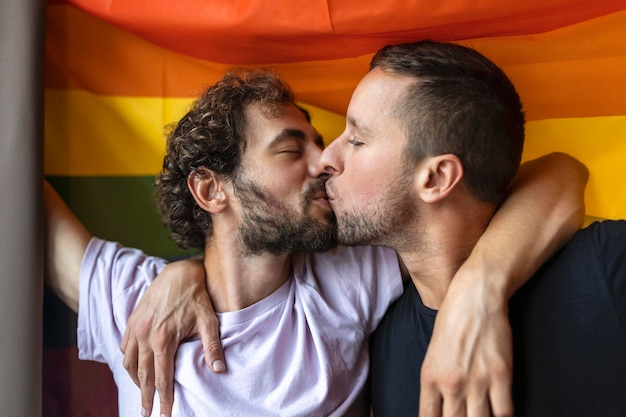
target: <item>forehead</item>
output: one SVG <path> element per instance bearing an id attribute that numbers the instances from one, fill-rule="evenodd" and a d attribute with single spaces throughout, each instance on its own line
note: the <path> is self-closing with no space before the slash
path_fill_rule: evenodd
<path id="1" fill-rule="evenodd" d="M 306 119 L 302 111 L 294 105 L 290 103 L 277 106 L 275 111 L 271 111 L 267 108 L 262 106 L 258 103 L 254 103 L 247 106 L 245 110 L 245 115 L 247 147 L 250 150 L 269 147 L 278 137 L 284 136 L 286 132 L 302 132 L 304 138 L 309 138 L 315 140 L 320 136 L 315 129 Z"/>
<path id="2" fill-rule="evenodd" d="M 411 77 L 388 72 L 375 68 L 368 73 L 360 82 L 354 92 L 349 105 L 347 113 L 348 124 L 367 130 L 378 130 L 384 128 L 392 128 L 399 125 L 399 120 L 397 112 L 397 104 L 414 81 Z"/>

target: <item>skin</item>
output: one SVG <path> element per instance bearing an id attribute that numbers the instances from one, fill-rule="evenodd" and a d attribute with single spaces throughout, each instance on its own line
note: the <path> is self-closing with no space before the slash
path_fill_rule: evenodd
<path id="1" fill-rule="evenodd" d="M 584 214 L 582 199 L 588 173 L 584 166 L 562 155 L 547 156 L 551 162 L 537 171 L 550 185 L 547 189 L 532 181 L 520 187 L 537 161 L 522 169 L 511 186 L 517 191 L 500 209 L 494 218 L 495 206 L 479 201 L 468 193 L 463 184 L 463 165 L 454 154 L 428 157 L 408 168 L 403 153 L 407 139 L 400 122 L 390 111 L 411 82 L 411 78 L 374 69 L 366 75 L 355 91 L 348 109 L 346 131 L 323 151 L 321 163 L 324 171 L 332 175 L 326 184 L 329 200 L 337 218 L 340 239 L 352 244 L 375 243 L 395 248 L 404 262 L 424 304 L 439 311 L 432 340 L 423 365 L 421 380 L 420 416 L 498 416 L 512 416 L 513 408 L 510 390 L 512 357 L 510 349 L 511 337 L 507 314 L 507 299 L 577 228 L 553 229 L 553 221 L 535 231 L 536 239 L 516 240 L 525 226 L 535 223 L 537 215 L 570 219 L 572 225 L 581 225 Z M 560 203 L 555 205 L 551 198 L 540 199 L 502 224 L 502 220 L 526 193 L 541 196 L 558 196 Z M 406 216 L 391 207 L 384 209 L 393 195 L 404 195 L 414 209 L 414 216 Z M 466 301 L 474 295 L 492 301 L 481 311 Z M 507 279 L 492 279 L 499 268 L 516 272 Z M 491 277 L 478 286 L 466 278 L 477 273 L 477 277 Z M 576 179 L 572 182 L 560 181 L 559 169 Z M 519 257 L 510 257 L 507 251 L 522 250 Z M 488 345 L 489 333 L 499 342 Z M 473 259 L 483 259 L 484 265 L 474 263 Z M 507 228 L 511 233 L 498 233 Z"/>
<path id="2" fill-rule="evenodd" d="M 390 77 L 387 83 L 369 83 L 371 72 L 356 89 L 348 109 L 345 132 L 325 149 L 321 162 L 323 170 L 332 175 L 326 184 L 329 200 L 337 218 L 340 242 L 350 245 L 390 245 L 398 235 L 407 236 L 407 227 L 419 213 L 414 204 L 414 195 L 409 185 L 412 180 L 413 170 L 408 167 L 402 152 L 405 141 L 405 136 L 399 121 L 392 111 L 392 107 L 409 84 L 409 79 L 405 77 Z M 402 245 L 397 241 L 396 247 Z M 352 168 L 344 169 L 344 165 Z M 342 175 L 336 175 L 341 170 Z"/>
<path id="3" fill-rule="evenodd" d="M 257 105 L 251 105 L 247 110 L 246 130 L 248 134 L 247 147 L 242 160 L 243 171 L 240 175 L 241 181 L 255 184 L 271 200 L 280 202 L 280 209 L 268 214 L 268 218 L 290 219 L 294 223 L 310 220 L 320 229 L 328 229 L 334 226 L 330 221 L 331 211 L 324 188 L 320 187 L 314 168 L 321 155 L 321 138 L 296 107 L 291 105 L 281 107 L 281 117 L 267 118 Z M 208 290 L 217 312 L 239 310 L 257 302 L 273 292 L 288 279 L 291 261 L 290 254 L 283 252 L 277 255 L 264 252 L 251 254 L 240 241 L 241 231 L 245 226 L 245 213 L 255 208 L 244 206 L 231 181 L 217 179 L 205 167 L 200 175 L 191 175 L 188 184 L 196 201 L 204 209 L 213 214 L 214 234 L 205 247 L 204 265 L 206 271 L 212 271 L 207 278 Z M 280 238 L 270 231 L 268 240 L 260 243 L 267 245 Z"/>
<path id="4" fill-rule="evenodd" d="M 317 169 L 323 145 L 321 137 L 294 105 L 281 106 L 281 117 L 267 117 L 257 106 L 253 105 L 248 109 L 248 146 L 241 163 L 247 168 L 240 174 L 243 182 L 248 182 L 264 192 L 267 198 L 280 202 L 280 210 L 267 216 L 291 219 L 294 224 L 309 221 L 322 231 L 334 230 L 334 218 L 324 189 L 318 178 Z M 240 243 L 237 231 L 244 230 L 244 212 L 254 212 L 254 207 L 243 207 L 230 181 L 218 179 L 210 170 L 201 167 L 188 178 L 189 188 L 200 206 L 214 215 L 214 239 L 209 240 L 205 248 L 205 266 L 213 272 L 207 283 L 216 288 L 209 293 L 221 302 L 216 303 L 216 311 L 228 311 L 241 309 L 263 298 L 284 283 L 288 276 L 290 254 L 252 253 Z M 78 308 L 78 280 L 83 254 L 92 235 L 69 210 L 49 184 L 44 182 L 47 250 L 47 283 L 75 312 Z M 272 282 L 249 278 L 251 272 L 280 277 Z M 271 234 L 266 244 L 280 239 Z M 325 246 L 329 248 L 336 244 L 332 237 Z"/>
<path id="5" fill-rule="evenodd" d="M 185 300 L 191 299 L 197 302 L 208 302 L 211 296 L 217 312 L 240 310 L 266 297 L 282 285 L 290 277 L 291 252 L 310 250 L 313 240 L 320 250 L 335 246 L 335 222 L 323 185 L 318 176 L 317 169 L 322 150 L 323 142 L 319 134 L 308 122 L 300 110 L 292 104 L 282 105 L 276 115 L 269 115 L 256 103 L 246 109 L 247 146 L 242 159 L 242 169 L 235 182 L 220 178 L 204 166 L 189 174 L 187 184 L 198 205 L 213 215 L 213 235 L 205 246 L 202 275 L 207 277 L 203 285 L 209 291 L 174 285 L 170 289 Z M 44 183 L 45 200 L 47 263 L 46 284 L 69 306 L 78 313 L 80 267 L 84 253 L 92 236 L 68 208 L 49 184 Z M 125 360 L 125 365 L 142 391 L 142 416 L 151 414 L 154 389 L 146 391 L 145 387 L 155 387 L 164 393 L 161 397 L 161 414 L 171 415 L 172 393 L 165 380 L 145 370 L 142 363 L 137 366 Z M 157 312 L 149 327 L 138 328 L 139 334 L 158 328 L 155 344 L 167 344 L 181 334 L 167 325 L 171 318 L 186 314 L 187 303 L 173 296 L 170 310 L 150 310 Z M 172 358 L 176 349 L 153 349 L 151 345 L 136 346 L 135 339 L 124 339 L 123 348 L 138 349 L 144 361 L 161 366 L 168 372 L 173 372 Z M 270 247 L 289 242 L 289 246 L 276 253 L 254 250 L 241 236 L 254 234 L 246 223 L 249 216 L 260 216 L 269 221 L 264 223 L 265 228 L 256 237 L 262 247 Z M 198 331 L 216 329 L 215 323 L 204 321 L 185 330 Z M 205 352 L 212 353 L 217 347 L 206 336 L 202 336 Z M 224 371 L 223 364 L 214 364 L 219 357 L 211 362 L 216 371 Z M 144 296 L 139 304 L 151 308 Z M 263 200 L 259 199 L 252 191 L 263 193 Z M 268 228 L 267 222 L 276 226 Z"/>
<path id="6" fill-rule="evenodd" d="M 292 105 L 282 107 L 280 117 L 267 118 L 254 104 L 248 110 L 246 123 L 249 134 L 247 149 L 242 162 L 243 172 L 239 174 L 233 184 L 234 195 L 241 207 L 241 222 L 238 236 L 245 244 L 248 252 L 259 254 L 267 252 L 282 254 L 300 251 L 324 250 L 336 245 L 336 227 L 333 214 L 328 203 L 323 179 L 312 179 L 310 170 L 319 159 L 323 145 L 322 139 L 315 129 L 305 120 L 301 112 Z M 299 188 L 292 186 L 297 183 Z"/>

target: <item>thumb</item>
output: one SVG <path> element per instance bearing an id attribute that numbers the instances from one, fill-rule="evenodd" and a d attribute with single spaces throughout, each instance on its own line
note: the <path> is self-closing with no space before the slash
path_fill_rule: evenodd
<path id="1" fill-rule="evenodd" d="M 198 332 L 202 342 L 205 357 L 205 361 L 208 367 L 215 373 L 221 373 L 226 371 L 225 361 L 219 333 L 219 321 L 215 315 L 208 315 L 206 318 L 200 321 Z"/>

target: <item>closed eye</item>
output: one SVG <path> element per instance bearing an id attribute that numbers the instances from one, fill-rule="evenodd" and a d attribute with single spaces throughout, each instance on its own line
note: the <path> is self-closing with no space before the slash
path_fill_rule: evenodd
<path id="1" fill-rule="evenodd" d="M 279 153 L 294 154 L 302 154 L 303 152 L 299 149 L 282 149 L 284 150 L 279 150 L 278 154 Z"/>
<path id="2" fill-rule="evenodd" d="M 359 146 L 364 145 L 364 142 L 354 137 L 348 139 L 348 143 L 354 146 Z"/>

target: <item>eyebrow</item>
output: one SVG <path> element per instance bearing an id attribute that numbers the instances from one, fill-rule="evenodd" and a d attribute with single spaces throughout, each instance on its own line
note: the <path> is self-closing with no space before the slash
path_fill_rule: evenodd
<path id="1" fill-rule="evenodd" d="M 366 134 L 371 133 L 370 129 L 363 125 L 358 123 L 357 120 L 352 117 L 348 117 L 347 120 L 349 125 L 353 126 L 355 129 Z"/>
<path id="2" fill-rule="evenodd" d="M 284 129 L 273 139 L 269 145 L 270 147 L 274 147 L 287 140 L 295 138 L 300 141 L 303 141 L 307 138 L 303 130 L 297 129 Z M 323 148 L 325 144 L 321 135 L 317 134 L 315 139 L 315 143 Z"/>

